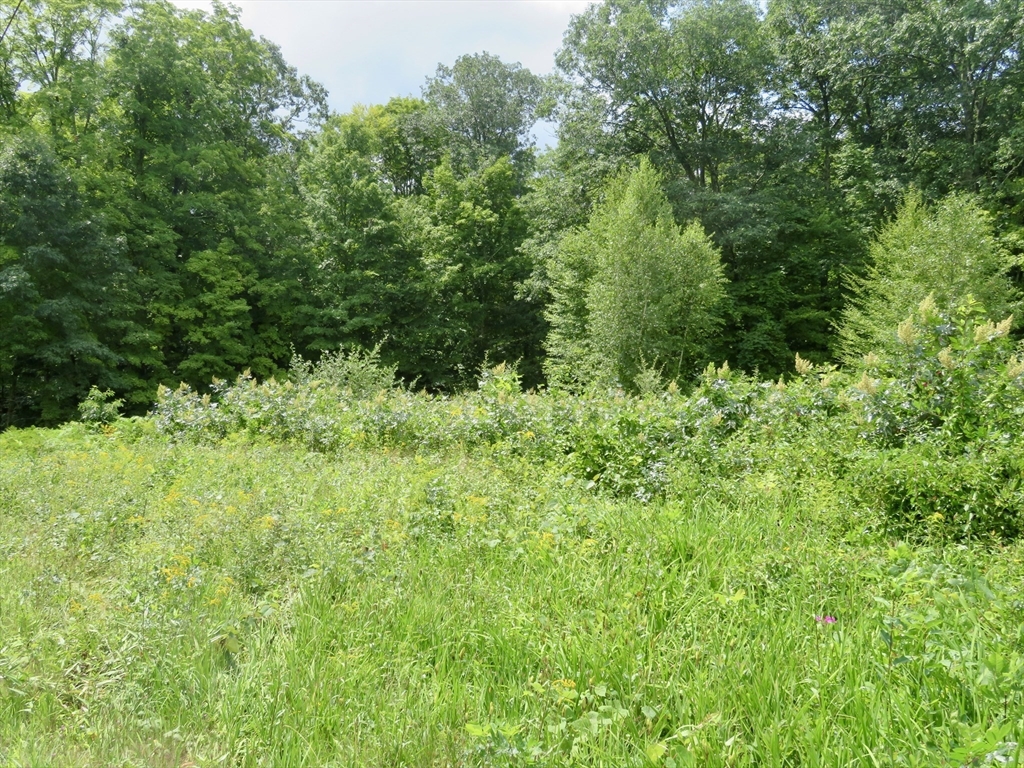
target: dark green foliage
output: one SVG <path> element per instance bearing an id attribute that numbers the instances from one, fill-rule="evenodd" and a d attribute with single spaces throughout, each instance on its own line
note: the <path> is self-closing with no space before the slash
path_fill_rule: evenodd
<path id="1" fill-rule="evenodd" d="M 861 465 L 859 481 L 867 498 L 886 513 L 889 532 L 912 537 L 933 535 L 941 539 L 995 538 L 1007 540 L 1017 538 L 1024 527 L 1024 465 L 1018 447 L 972 445 L 967 452 L 949 454 L 933 443 L 924 443 L 896 451 L 883 452 L 866 459 Z"/>
<path id="2" fill-rule="evenodd" d="M 315 270 L 315 279 L 307 286 L 324 309 L 310 344 L 315 349 L 331 349 L 341 342 L 371 347 L 388 333 L 399 335 L 413 303 L 415 264 L 414 255 L 404 246 L 393 199 L 395 195 L 373 166 L 375 146 L 380 140 L 381 124 L 369 115 L 358 112 L 329 120 L 318 135 L 309 142 L 299 167 L 302 209 L 309 232 L 306 240 Z M 420 186 L 420 178 L 408 181 Z"/>
<path id="3" fill-rule="evenodd" d="M 76 406 L 93 385 L 121 387 L 125 382 L 116 369 L 121 361 L 115 351 L 125 333 L 134 332 L 131 324 L 118 317 L 126 300 L 127 268 L 113 242 L 90 220 L 70 179 L 44 141 L 31 136 L 7 138 L 0 152 L 0 329 L 0 426 L 40 423 L 54 424 L 74 416 Z"/>
<path id="4" fill-rule="evenodd" d="M 277 292 L 265 282 L 276 278 L 282 256 L 279 247 L 279 207 L 289 205 L 288 187 L 276 183 L 273 198 L 262 194 L 275 153 L 287 150 L 294 121 L 317 106 L 322 94 L 287 67 L 274 47 L 254 40 L 227 9 L 218 5 L 211 17 L 148 3 L 114 32 L 107 77 L 111 92 L 125 94 L 119 114 L 105 130 L 113 172 L 122 183 L 107 200 L 121 215 L 115 225 L 123 233 L 131 261 L 138 266 L 140 306 L 158 340 L 148 349 L 140 348 L 133 363 L 146 372 L 151 386 L 172 377 L 203 385 L 213 376 L 228 376 L 247 364 L 267 376 L 288 360 L 288 339 L 277 339 L 272 331 L 276 314 L 267 294 Z"/>
<path id="5" fill-rule="evenodd" d="M 815 196 L 817 181 L 803 177 L 805 188 L 789 183 L 763 192 L 710 194 L 681 185 L 672 189 L 677 215 L 699 219 L 721 249 L 728 284 L 723 310 L 726 324 L 711 350 L 717 359 L 729 359 L 736 368 L 773 377 L 783 374 L 795 353 L 821 363 L 833 358 L 834 328 L 844 304 L 844 275 L 860 270 L 866 247 L 859 229 L 849 220 L 839 203 Z"/>
<path id="6" fill-rule="evenodd" d="M 425 194 L 402 205 L 402 222 L 412 247 L 418 255 L 415 279 L 420 293 L 415 325 L 405 333 L 399 323 L 392 345 L 399 356 L 399 372 L 411 380 L 417 374 L 428 387 L 450 390 L 464 388 L 485 361 L 515 363 L 522 360 L 521 371 L 532 386 L 539 382 L 539 349 L 543 330 L 539 306 L 520 294 L 516 287 L 531 275 L 531 262 L 518 248 L 527 235 L 527 222 L 517 194 L 518 172 L 507 156 L 460 179 L 448 162 L 443 162 L 428 176 Z"/>

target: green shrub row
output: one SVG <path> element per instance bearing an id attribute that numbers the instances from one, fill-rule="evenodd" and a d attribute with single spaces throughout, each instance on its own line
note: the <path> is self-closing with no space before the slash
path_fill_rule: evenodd
<path id="1" fill-rule="evenodd" d="M 154 413 L 158 430 L 180 440 L 210 442 L 237 438 L 292 442 L 320 451 L 342 451 L 359 445 L 422 452 L 481 448 L 559 467 L 602 492 L 646 501 L 664 494 L 680 469 L 699 479 L 770 474 L 793 486 L 810 477 L 842 488 L 849 502 L 868 505 L 895 534 L 1013 538 L 1022 532 L 1024 461 L 1020 458 L 1024 423 L 1024 364 L 1009 339 L 1010 321 L 990 322 L 969 299 L 952 314 L 943 314 L 928 300 L 897 329 L 897 349 L 883 358 L 873 354 L 845 370 L 817 368 L 797 356 L 795 376 L 773 383 L 711 365 L 688 393 L 673 385 L 635 397 L 620 390 L 591 391 L 576 395 L 555 391 L 522 393 L 516 370 L 503 365 L 481 372 L 477 391 L 451 396 L 418 393 L 392 385 L 392 371 L 380 368 L 371 355 L 338 355 L 317 366 L 299 361 L 292 380 L 258 382 L 246 373 L 233 383 L 215 381 L 207 395 L 183 385 L 176 390 L 162 389 Z"/>

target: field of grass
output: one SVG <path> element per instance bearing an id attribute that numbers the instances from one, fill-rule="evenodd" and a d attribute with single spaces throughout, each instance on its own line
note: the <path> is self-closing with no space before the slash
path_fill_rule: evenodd
<path id="1" fill-rule="evenodd" d="M 1024 733 L 1024 545 L 988 539 L 897 542 L 869 507 L 827 491 L 828 481 L 792 482 L 775 467 L 719 477 L 672 464 L 658 494 L 645 503 L 578 478 L 564 464 L 482 447 L 433 450 L 355 442 L 343 450 L 316 452 L 296 443 L 232 436 L 205 443 L 173 441 L 146 422 L 121 421 L 101 431 L 74 424 L 58 430 L 11 431 L 0 435 L 0 766 L 946 766 L 1019 764 Z"/>

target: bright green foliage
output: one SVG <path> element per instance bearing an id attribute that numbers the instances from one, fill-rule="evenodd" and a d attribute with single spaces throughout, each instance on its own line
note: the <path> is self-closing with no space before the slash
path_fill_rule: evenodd
<path id="1" fill-rule="evenodd" d="M 419 257 L 418 276 L 423 303 L 417 308 L 419 325 L 394 340 L 402 360 L 399 370 L 418 372 L 427 386 L 449 389 L 465 387 L 485 361 L 514 363 L 524 359 L 524 372 L 534 384 L 538 380 L 537 361 L 541 337 L 540 308 L 518 295 L 517 285 L 529 277 L 531 264 L 518 248 L 526 236 L 526 220 L 518 198 L 519 177 L 510 158 L 505 157 L 460 179 L 448 162 L 442 162 L 427 178 L 425 195 L 404 201 L 402 223 Z"/>
<path id="2" fill-rule="evenodd" d="M 393 206 L 393 194 L 372 165 L 379 136 L 371 114 L 359 111 L 331 119 L 308 144 L 299 167 L 303 207 L 308 228 L 308 245 L 317 274 L 309 288 L 324 309 L 313 344 L 314 348 L 330 349 L 340 342 L 371 347 L 387 333 L 397 334 L 402 311 L 410 306 L 408 294 L 414 290 L 413 264 L 401 246 L 401 235 Z"/>
<path id="3" fill-rule="evenodd" d="M 621 153 L 648 155 L 665 177 L 665 188 L 679 221 L 698 219 L 720 249 L 729 281 L 724 327 L 716 337 L 715 354 L 746 370 L 778 375 L 795 352 L 820 361 L 829 359 L 832 328 L 842 304 L 842 271 L 857 268 L 863 255 L 863 223 L 851 221 L 851 212 L 811 156 L 818 128 L 784 100 L 768 99 L 770 92 L 792 90 L 780 71 L 785 59 L 774 39 L 781 31 L 760 21 L 756 4 L 741 2 L 650 3 L 625 1 L 596 4 L 572 23 L 558 62 L 574 83 L 565 109 L 559 154 L 583 167 L 601 168 L 604 147 L 617 147 Z M 566 178 L 582 179 L 581 198 L 595 193 L 595 185 L 580 168 L 563 171 Z M 772 67 L 773 51 L 779 67 Z"/>
<path id="4" fill-rule="evenodd" d="M 638 169 L 615 180 L 586 227 L 563 240 L 549 269 L 553 301 L 547 315 L 552 328 L 547 341 L 549 358 L 547 371 L 551 381 L 560 385 L 586 384 L 590 379 L 606 378 L 631 387 L 644 367 L 655 367 L 672 380 L 690 374 L 718 320 L 717 309 L 724 295 L 720 255 L 698 223 L 681 230 L 661 189 L 661 178 L 648 162 L 642 160 Z"/>
<path id="5" fill-rule="evenodd" d="M 109 426 L 116 422 L 121 416 L 120 410 L 123 405 L 123 400 L 114 398 L 113 390 L 100 391 L 97 387 L 92 387 L 86 397 L 78 406 L 79 416 L 82 423 L 97 427 Z"/>
<path id="6" fill-rule="evenodd" d="M 424 190 L 423 183 L 428 172 L 440 162 L 445 145 L 446 135 L 443 126 L 438 125 L 427 103 L 419 99 L 394 97 L 385 105 L 370 108 L 366 113 L 366 122 L 373 135 L 371 150 L 378 165 L 377 172 L 397 195 L 421 194 Z"/>
<path id="7" fill-rule="evenodd" d="M 327 350 L 339 342 L 370 348 L 380 344 L 381 354 L 398 368 L 399 376 L 424 386 L 449 390 L 467 385 L 485 359 L 513 362 L 524 359 L 523 372 L 534 385 L 540 379 L 538 360 L 541 329 L 538 305 L 519 297 L 518 286 L 530 275 L 531 263 L 518 249 L 527 234 L 525 216 L 519 200 L 523 177 L 509 155 L 458 174 L 449 157 L 434 156 L 437 165 L 425 167 L 432 154 L 412 154 L 435 140 L 423 103 L 406 100 L 332 119 L 310 143 L 300 169 L 312 253 L 320 275 L 313 289 L 325 310 L 317 344 Z"/>
<path id="8" fill-rule="evenodd" d="M 1012 354 L 1010 317 L 998 323 L 986 320 L 981 306 L 965 302 L 951 313 L 940 311 L 931 297 L 899 326 L 896 347 L 889 356 L 869 356 L 854 397 L 864 405 L 862 435 L 881 450 L 867 458 L 859 481 L 871 503 L 884 511 L 890 529 L 905 534 L 925 531 L 960 538 L 976 536 L 1019 537 L 1024 530 L 1024 464 L 1021 460 L 1020 424 L 1024 414 L 1024 364 Z"/>
<path id="9" fill-rule="evenodd" d="M 79 266 L 107 258 L 106 276 L 57 289 L 68 274 L 37 268 L 31 283 L 49 296 L 68 295 L 62 322 L 45 331 L 23 280 L 4 294 L 4 423 L 50 423 L 70 416 L 91 385 L 115 391 L 133 414 L 150 406 L 158 385 L 185 381 L 196 391 L 248 368 L 262 381 L 282 373 L 294 350 L 310 360 L 335 349 L 375 349 L 400 378 L 446 393 L 467 388 L 485 361 L 515 363 L 525 385 L 574 384 L 605 376 L 641 393 L 661 390 L 658 376 L 688 378 L 705 359 L 728 360 L 740 371 L 785 375 L 795 354 L 819 364 L 893 343 L 891 329 L 930 291 L 943 310 L 971 293 L 993 313 L 1008 313 L 1014 300 L 996 274 L 1020 282 L 1024 237 L 1023 0 L 603 0 L 571 19 L 558 60 L 563 79 L 542 77 L 487 53 L 465 54 L 427 78 L 421 98 L 398 98 L 327 120 L 324 90 L 288 66 L 275 46 L 244 29 L 236 9 L 215 1 L 207 14 L 158 0 L 0 0 L 0 140 L 6 148 L 36 135 L 45 141 L 49 175 L 66 177 L 35 244 L 85 226 L 96 233 Z M 657 170 L 672 214 L 658 213 L 649 233 L 626 216 L 614 226 L 633 250 L 630 259 L 601 258 L 598 211 L 612 230 L 608 182 L 643 157 Z M 678 294 L 680 262 L 657 255 L 665 237 L 679 239 L 681 252 L 712 254 L 702 232 L 711 239 L 727 280 L 713 333 L 685 313 L 708 308 Z M 29 346 L 63 336 L 96 345 L 86 357 L 65 352 L 28 364 Z M 530 130 L 544 117 L 558 122 L 559 145 L 539 158 Z M 884 229 L 909 189 L 920 189 L 920 200 Z M 900 255 L 928 251 L 916 277 Z M 869 242 L 882 227 L 871 269 L 864 271 Z M 977 196 L 944 203 L 928 214 L 927 206 L 951 193 Z M 13 187 L 0 190 L 5 202 L 25 197 Z"/>
<path id="10" fill-rule="evenodd" d="M 79 195 L 74 205 L 52 209 L 47 226 L 53 231 L 78 227 L 88 218 L 96 243 L 83 247 L 81 270 L 89 271 L 93 252 L 117 243 L 118 279 L 89 299 L 95 303 L 88 329 L 108 350 L 66 368 L 84 381 L 48 395 L 23 390 L 26 413 L 47 413 L 46 420 L 68 417 L 91 384 L 116 389 L 136 412 L 150 405 L 158 382 L 185 379 L 199 386 L 215 375 L 231 375 L 247 365 L 266 376 L 286 365 L 293 344 L 305 350 L 316 338 L 320 319 L 311 290 L 313 271 L 304 246 L 293 160 L 297 128 L 323 108 L 323 90 L 287 66 L 274 46 L 256 39 L 238 23 L 237 13 L 217 3 L 211 14 L 182 11 L 162 2 L 137 3 L 120 16 L 121 3 L 50 0 L 24 3 L 11 28 L 11 77 L 24 89 L 9 112 L 12 126 L 44 132 L 70 178 L 62 195 Z M 20 309 L 11 329 L 33 321 Z M 66 375 L 50 374 L 55 387 Z M 87 291 L 88 280 L 74 290 Z"/>
<path id="11" fill-rule="evenodd" d="M 26 89 L 18 103 L 11 103 L 11 115 L 23 121 L 34 119 L 43 127 L 59 154 L 82 158 L 93 148 L 90 139 L 101 111 L 102 88 L 103 38 L 109 31 L 109 22 L 124 8 L 123 0 L 31 0 L 19 4 L 15 1 L 0 3 L 0 14 L 7 20 L 17 6 L 8 40 L 12 57 L 10 72 L 15 85 Z"/>
<path id="12" fill-rule="evenodd" d="M 335 389 L 345 396 L 359 398 L 373 397 L 394 387 L 396 367 L 382 365 L 379 346 L 369 350 L 355 348 L 325 353 L 315 364 L 297 357 L 291 361 L 291 376 L 300 385 L 316 382 Z"/>
<path id="13" fill-rule="evenodd" d="M 1010 263 L 994 237 L 990 218 L 970 196 L 957 195 L 944 199 L 933 208 L 924 204 L 919 196 L 913 194 L 907 197 L 895 218 L 881 230 L 871 247 L 871 265 L 865 275 L 851 277 L 850 284 L 853 300 L 844 312 L 839 334 L 841 348 L 847 359 L 854 359 L 870 351 L 893 350 L 898 343 L 893 330 L 922 300 L 931 294 L 939 311 L 948 312 L 967 297 L 974 297 L 989 315 L 1003 317 L 1012 311 L 1019 299 L 1005 274 Z"/>
<path id="14" fill-rule="evenodd" d="M 1024 416 L 1024 361 L 1011 353 L 1009 318 L 997 323 L 983 319 L 977 306 L 961 308 L 955 317 L 940 313 L 929 299 L 898 328 L 899 348 L 883 355 L 868 355 L 861 368 L 846 373 L 796 357 L 796 378 L 774 384 L 709 364 L 693 391 L 683 396 L 675 385 L 657 388 L 647 371 L 636 378 L 641 397 L 593 389 L 579 397 L 560 391 L 521 395 L 519 374 L 503 365 L 482 374 L 477 392 L 451 397 L 426 397 L 403 390 L 382 390 L 394 373 L 369 357 L 339 356 L 320 375 L 301 367 L 295 383 L 257 382 L 248 377 L 215 386 L 215 402 L 186 387 L 163 391 L 155 412 L 158 429 L 178 439 L 208 443 L 236 436 L 278 440 L 332 453 L 364 447 L 441 451 L 465 448 L 524 459 L 537 466 L 555 465 L 604 494 L 649 502 L 662 497 L 681 478 L 742 478 L 754 473 L 774 477 L 781 485 L 839 494 L 847 506 L 870 508 L 874 525 L 889 533 L 920 539 L 1015 539 L 1024 531 L 1020 421 Z M 349 371 L 370 386 L 346 384 Z"/>
<path id="15" fill-rule="evenodd" d="M 1020 622 L 1023 543 L 965 539 L 960 547 L 939 547 L 947 532 L 926 522 L 905 543 L 890 537 L 887 510 L 865 502 L 857 479 L 880 447 L 862 435 L 867 411 L 843 373 L 797 361 L 797 378 L 777 385 L 711 366 L 691 397 L 667 390 L 648 397 L 521 394 L 516 373 L 505 366 L 483 373 L 478 392 L 452 397 L 422 396 L 400 389 L 358 397 L 327 380 L 226 384 L 212 401 L 187 392 L 165 393 L 155 419 L 120 420 L 100 432 L 72 424 L 59 431 L 11 430 L 0 436 L 0 728 L 0 761 L 14 765 L 79 766 L 225 765 L 352 766 L 771 766 L 891 763 L 922 767 L 1019 763 L 1024 750 L 1024 634 Z M 971 322 L 950 355 L 985 379 L 1010 384 L 1004 328 Z M 373 369 L 366 357 L 336 359 L 336 372 Z M 883 360 L 884 378 L 903 376 L 911 365 Z"/>

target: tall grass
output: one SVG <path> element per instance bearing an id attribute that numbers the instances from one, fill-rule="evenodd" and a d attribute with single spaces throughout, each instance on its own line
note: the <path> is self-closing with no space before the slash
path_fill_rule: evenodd
<path id="1" fill-rule="evenodd" d="M 1022 728 L 1022 626 L 1020 546 L 885 546 L 867 516 L 761 474 L 697 487 L 684 482 L 652 504 L 597 495 L 581 481 L 521 459 L 366 450 L 332 456 L 276 445 L 195 446 L 70 427 L 58 432 L 10 432 L 0 437 L 0 554 L 0 757 L 9 765 L 335 765 L 339 766 L 584 765 L 962 765 L 1012 754 Z"/>

